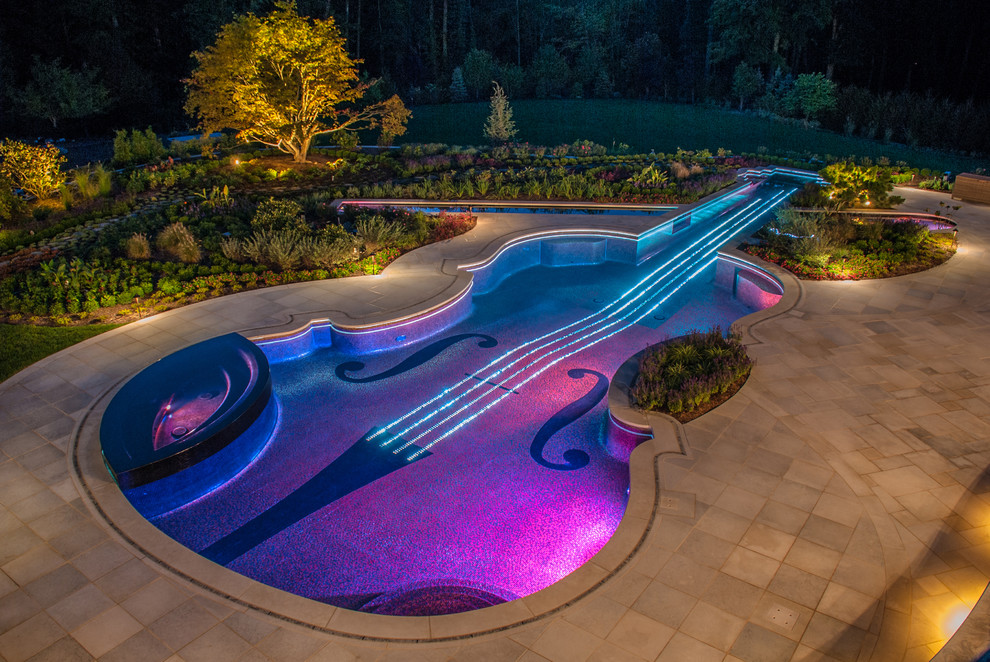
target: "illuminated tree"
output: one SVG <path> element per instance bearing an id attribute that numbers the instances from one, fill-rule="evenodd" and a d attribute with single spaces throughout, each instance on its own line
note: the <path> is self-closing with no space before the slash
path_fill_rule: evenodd
<path id="1" fill-rule="evenodd" d="M 515 123 L 512 119 L 512 111 L 505 93 L 500 84 L 494 83 L 494 91 L 490 103 L 491 111 L 484 128 L 484 134 L 494 143 L 506 143 L 516 135 Z"/>
<path id="2" fill-rule="evenodd" d="M 304 163 L 315 136 L 338 131 L 380 127 L 391 136 L 401 135 L 410 114 L 397 96 L 371 105 L 358 105 L 370 85 L 360 83 L 356 66 L 361 60 L 352 60 L 346 53 L 344 40 L 332 19 L 314 20 L 298 15 L 293 0 L 281 0 L 272 14 L 262 18 L 249 14 L 239 17 L 222 28 L 215 44 L 193 55 L 199 65 L 186 82 L 189 90 L 185 111 L 198 119 L 200 128 L 206 133 L 225 128 L 237 129 L 240 140 L 260 142 L 292 155 L 296 162 Z"/>
<path id="3" fill-rule="evenodd" d="M 893 187 L 890 168 L 872 165 L 858 165 L 850 161 L 831 164 L 821 171 L 821 175 L 830 183 L 827 193 L 832 206 L 839 209 L 870 206 L 877 207 L 886 207 L 903 200 L 895 196 L 888 196 Z"/>
<path id="4" fill-rule="evenodd" d="M 32 194 L 40 199 L 50 196 L 66 179 L 60 167 L 66 162 L 66 158 L 55 145 L 34 146 L 12 140 L 8 140 L 0 144 L 0 175 L 8 178 L 16 186 Z"/>

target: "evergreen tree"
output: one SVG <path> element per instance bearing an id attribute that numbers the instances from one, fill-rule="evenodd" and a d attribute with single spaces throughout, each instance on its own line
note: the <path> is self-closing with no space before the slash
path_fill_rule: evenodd
<path id="1" fill-rule="evenodd" d="M 763 83 L 762 77 L 758 68 L 752 67 L 744 62 L 741 62 L 736 68 L 733 75 L 732 93 L 739 98 L 739 110 L 743 110 L 745 103 L 757 95 L 761 90 Z"/>
<path id="2" fill-rule="evenodd" d="M 535 82 L 535 93 L 538 98 L 544 98 L 558 96 L 563 92 L 570 76 L 570 70 L 566 58 L 558 52 L 552 44 L 544 44 L 537 53 L 530 66 L 530 76 Z"/>
<path id="3" fill-rule="evenodd" d="M 506 143 L 512 139 L 517 133 L 512 116 L 513 112 L 504 91 L 497 81 L 494 85 L 494 92 L 490 101 L 490 113 L 484 128 L 484 134 L 493 144 Z"/>
<path id="4" fill-rule="evenodd" d="M 462 71 L 460 67 L 456 67 L 452 73 L 452 78 L 450 88 L 450 98 L 452 102 L 462 102 L 467 100 L 467 89 L 464 80 Z"/>
<path id="5" fill-rule="evenodd" d="M 473 100 L 480 99 L 487 86 L 495 75 L 496 63 L 491 54 L 487 51 L 476 49 L 472 49 L 467 55 L 464 62 L 462 72 L 465 84 Z"/>
<path id="6" fill-rule="evenodd" d="M 797 78 L 795 84 L 795 92 L 800 109 L 804 114 L 805 120 L 811 119 L 818 120 L 822 114 L 836 107 L 836 86 L 834 82 L 827 79 L 823 73 L 814 73 L 812 74 L 800 74 Z"/>

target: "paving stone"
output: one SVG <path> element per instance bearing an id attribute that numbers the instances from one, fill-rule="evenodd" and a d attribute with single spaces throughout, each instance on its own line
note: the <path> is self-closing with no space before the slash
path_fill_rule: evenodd
<path id="1" fill-rule="evenodd" d="M 748 622 L 730 651 L 733 656 L 746 662 L 761 662 L 775 660 L 788 660 L 797 646 L 797 642 L 792 641 L 780 635 Z"/>
<path id="2" fill-rule="evenodd" d="M 852 528 L 815 515 L 811 515 L 798 535 L 802 539 L 833 550 L 839 552 L 844 551 L 853 532 Z"/>
<path id="3" fill-rule="evenodd" d="M 629 611 L 621 618 L 607 638 L 609 642 L 636 655 L 646 659 L 655 659 L 663 649 L 674 633 L 673 629 L 635 611 Z"/>
<path id="4" fill-rule="evenodd" d="M 35 598 L 26 591 L 18 589 L 8 593 L 0 598 L 0 635 L 7 632 L 41 612 L 43 607 Z"/>
<path id="5" fill-rule="evenodd" d="M 95 585 L 87 583 L 79 590 L 65 597 L 47 608 L 47 612 L 67 631 L 73 630 L 99 615 L 114 607 L 114 602 L 98 589 Z"/>
<path id="6" fill-rule="evenodd" d="M 178 650 L 210 629 L 217 623 L 217 619 L 190 599 L 167 612 L 148 626 L 149 630 L 167 646 L 174 650 Z"/>
<path id="7" fill-rule="evenodd" d="M 694 607 L 697 602 L 697 598 L 658 581 L 653 581 L 632 605 L 632 609 L 657 621 L 673 628 L 678 628 L 683 620 Z"/>
<path id="8" fill-rule="evenodd" d="M 744 620 L 704 602 L 699 602 L 681 625 L 680 631 L 713 647 L 723 651 L 728 651 L 746 623 Z"/>
<path id="9" fill-rule="evenodd" d="M 20 585 L 25 585 L 55 569 L 64 563 L 62 557 L 46 544 L 40 544 L 33 547 L 14 559 L 4 564 L 2 568 L 4 573 Z"/>
<path id="10" fill-rule="evenodd" d="M 35 580 L 24 587 L 25 592 L 29 594 L 43 607 L 49 607 L 75 592 L 88 584 L 88 579 L 75 568 L 68 564 L 64 564 L 51 572 Z"/>
<path id="11" fill-rule="evenodd" d="M 142 626 L 119 606 L 114 606 L 71 632 L 74 638 L 95 657 L 100 657 L 123 643 L 142 630 Z"/>
<path id="12" fill-rule="evenodd" d="M 179 653 L 186 662 L 224 662 L 237 660 L 250 648 L 249 644 L 224 624 L 220 623 L 182 648 Z"/>
<path id="13" fill-rule="evenodd" d="M 39 613 L 0 635 L 0 650 L 8 662 L 19 662 L 27 659 L 42 651 L 63 637 L 66 633 L 46 613 Z"/>
<path id="14" fill-rule="evenodd" d="M 76 641 L 70 637 L 64 637 L 29 658 L 28 662 L 91 662 L 92 656 Z"/>
<path id="15" fill-rule="evenodd" d="M 814 608 L 818 606 L 821 597 L 829 583 L 826 579 L 784 563 L 782 564 L 767 589 L 774 594 L 810 608 Z"/>
<path id="16" fill-rule="evenodd" d="M 779 561 L 745 548 L 739 547 L 730 556 L 723 567 L 722 572 L 764 589 L 774 577 L 780 565 Z"/>
<path id="17" fill-rule="evenodd" d="M 320 638 L 289 629 L 278 629 L 255 646 L 274 662 L 291 662 L 295 660 L 304 659 L 322 647 L 323 643 Z"/>

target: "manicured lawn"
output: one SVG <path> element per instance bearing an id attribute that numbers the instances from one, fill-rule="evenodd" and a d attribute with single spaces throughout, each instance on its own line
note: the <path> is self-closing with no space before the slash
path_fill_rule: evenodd
<path id="1" fill-rule="evenodd" d="M 757 152 L 764 146 L 769 154 L 785 155 L 789 152 L 819 156 L 823 160 L 826 154 L 842 157 L 853 155 L 876 159 L 885 155 L 893 165 L 903 160 L 912 167 L 963 172 L 990 165 L 984 160 L 850 137 L 718 108 L 633 100 L 527 100 L 511 101 L 518 141 L 532 144 L 553 145 L 587 139 L 609 147 L 623 143 L 630 145 L 634 152 L 674 152 L 678 147 L 689 150 L 724 148 L 734 153 Z M 483 126 L 489 112 L 488 102 L 415 107 L 407 131 L 400 142 L 432 142 L 463 145 L 484 145 Z"/>
<path id="2" fill-rule="evenodd" d="M 90 325 L 73 327 L 45 327 L 41 326 L 0 324 L 0 377 L 0 381 L 4 381 L 20 370 L 53 353 L 91 337 L 120 326 L 113 324 Z"/>

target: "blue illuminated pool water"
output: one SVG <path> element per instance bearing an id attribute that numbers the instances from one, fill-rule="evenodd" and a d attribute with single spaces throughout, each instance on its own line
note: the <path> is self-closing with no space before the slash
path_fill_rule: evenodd
<path id="1" fill-rule="evenodd" d="M 630 355 L 665 338 L 729 323 L 755 310 L 717 283 L 713 247 L 753 224 L 788 191 L 768 190 L 728 211 L 736 215 L 720 230 L 698 214 L 687 232 L 671 235 L 664 250 L 638 266 L 612 261 L 572 266 L 533 266 L 505 276 L 489 292 L 475 294 L 465 318 L 435 334 L 388 351 L 343 352 L 331 345 L 286 360 L 284 345 L 260 343 L 270 358 L 273 389 L 282 410 L 277 429 L 263 453 L 233 480 L 192 503 L 152 519 L 158 527 L 187 546 L 236 571 L 270 585 L 334 605 L 378 613 L 431 614 L 462 611 L 528 595 L 564 577 L 592 557 L 609 540 L 624 512 L 629 482 L 627 458 L 608 452 L 606 393 L 610 376 Z"/>

